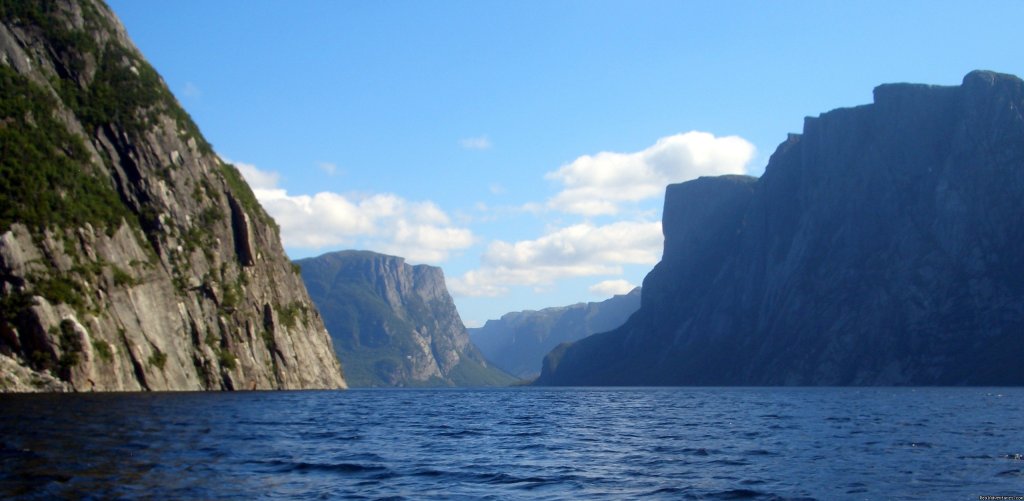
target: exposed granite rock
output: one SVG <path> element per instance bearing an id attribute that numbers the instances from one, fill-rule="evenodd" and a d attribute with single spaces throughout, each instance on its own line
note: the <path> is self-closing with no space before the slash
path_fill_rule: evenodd
<path id="1" fill-rule="evenodd" d="M 483 327 L 468 329 L 470 338 L 488 360 L 498 368 L 523 379 L 536 378 L 540 373 L 542 360 L 546 354 L 561 343 L 576 341 L 597 332 L 604 332 L 622 325 L 640 306 L 641 288 L 637 287 L 627 294 L 615 296 L 602 302 L 580 303 L 568 306 L 547 308 L 537 311 L 524 311 L 505 314 L 498 320 L 488 320 Z"/>
<path id="2" fill-rule="evenodd" d="M 339 388 L 346 386 L 328 334 L 298 275 L 283 252 L 276 225 L 262 209 L 236 169 L 220 160 L 153 70 L 134 47 L 114 14 L 98 0 L 63 0 L 50 2 L 6 1 L 0 11 L 0 174 L 0 391 L 55 390 L 96 391 Z"/>
<path id="3" fill-rule="evenodd" d="M 645 280 L 641 310 L 622 327 L 555 350 L 546 358 L 541 384 L 668 385 L 1024 385 L 1024 215 L 1024 83 L 1015 76 L 973 71 L 956 87 L 896 84 L 877 87 L 873 104 L 834 111 L 806 120 L 803 135 L 793 135 L 777 149 L 760 180 L 729 178 L 702 179 L 668 187 L 664 213 L 665 251 L 663 259 Z"/>
<path id="4" fill-rule="evenodd" d="M 406 264 L 403 258 L 362 251 L 342 251 L 297 261 L 312 298 L 322 313 L 340 359 L 344 362 L 348 381 L 353 386 L 474 386 L 511 384 L 516 379 L 490 366 L 472 343 L 446 287 L 442 270 L 431 266 Z"/>

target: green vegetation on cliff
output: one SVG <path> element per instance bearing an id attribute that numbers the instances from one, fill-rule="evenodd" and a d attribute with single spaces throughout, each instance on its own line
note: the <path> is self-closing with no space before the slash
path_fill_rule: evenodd
<path id="1" fill-rule="evenodd" d="M 278 232 L 237 169 L 222 163 L 160 77 L 133 45 L 115 15 L 101 0 L 0 0 L 0 236 L 0 387 L 16 390 L 207 390 L 345 387 L 345 382 L 321 322 L 281 249 Z M 286 328 L 277 328 L 267 313 L 273 304 Z"/>
<path id="2" fill-rule="evenodd" d="M 62 22 L 57 14 L 61 7 L 57 2 L 50 0 L 5 0 L 0 6 L 0 19 L 15 26 L 35 27 L 43 31 L 58 64 L 59 79 L 51 82 L 65 103 L 75 111 L 77 117 L 83 124 L 94 128 L 115 124 L 135 138 L 139 138 L 152 127 L 160 114 L 167 114 L 175 120 L 180 135 L 187 139 L 194 139 L 198 148 L 205 153 L 212 153 L 212 148 L 206 141 L 189 115 L 179 105 L 154 68 L 135 52 L 118 43 L 97 43 L 96 33 L 112 33 L 114 27 L 91 2 L 80 2 L 83 25 L 80 29 Z M 95 72 L 88 74 L 90 58 L 97 62 Z"/>
<path id="3" fill-rule="evenodd" d="M 122 218 L 133 219 L 110 184 L 93 173 L 90 158 L 80 137 L 71 133 L 54 117 L 56 102 L 43 89 L 4 65 L 0 65 L 0 231 L 6 231 L 14 221 L 24 224 L 34 232 L 50 227 L 74 227 L 89 223 L 110 229 L 120 226 Z"/>

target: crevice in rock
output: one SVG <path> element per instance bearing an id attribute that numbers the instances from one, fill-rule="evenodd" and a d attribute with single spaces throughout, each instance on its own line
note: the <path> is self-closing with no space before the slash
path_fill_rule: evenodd
<path id="1" fill-rule="evenodd" d="M 231 220 L 236 252 L 239 262 L 243 266 L 253 266 L 255 263 L 252 241 L 252 235 L 251 222 L 248 215 L 234 197 L 229 194 L 228 199 L 231 211 Z"/>
<path id="2" fill-rule="evenodd" d="M 133 368 L 133 371 L 136 379 L 145 391 L 152 391 L 148 384 L 144 368 L 141 361 L 136 356 L 135 352 L 131 348 L 126 334 L 122 334 L 122 342 L 128 355 Z"/>

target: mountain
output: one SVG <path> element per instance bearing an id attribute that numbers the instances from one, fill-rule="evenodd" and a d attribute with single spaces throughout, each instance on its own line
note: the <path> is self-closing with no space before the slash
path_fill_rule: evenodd
<path id="1" fill-rule="evenodd" d="M 664 258 L 644 280 L 642 307 L 623 327 L 554 350 L 545 360 L 541 385 L 1024 385 L 1024 208 L 1024 82 L 1010 75 L 979 71 L 968 74 L 959 86 L 893 84 L 876 87 L 872 104 L 836 110 L 805 120 L 803 135 L 792 135 L 776 149 L 762 178 L 728 177 L 704 178 L 668 187 L 664 201 Z"/>
<path id="2" fill-rule="evenodd" d="M 544 356 L 561 343 L 576 341 L 597 332 L 604 332 L 622 325 L 640 306 L 641 289 L 637 287 L 627 294 L 615 296 L 602 302 L 580 303 L 568 306 L 548 308 L 537 311 L 526 311 L 507 313 L 498 320 L 488 320 L 483 327 L 468 329 L 470 338 L 488 360 L 501 369 L 523 379 L 536 378 L 539 374 Z"/>
<path id="3" fill-rule="evenodd" d="M 21 1 L 0 2 L 0 391 L 189 390 L 339 388 L 346 386 L 328 334 L 298 275 L 284 254 L 276 224 L 261 207 L 236 169 L 218 158 L 157 73 L 140 54 L 111 10 L 99 0 Z"/>
<path id="4" fill-rule="evenodd" d="M 430 266 L 406 264 L 403 258 L 362 251 L 342 251 L 296 261 L 313 300 L 321 312 L 339 358 L 344 362 L 349 383 L 354 387 L 409 386 L 491 386 L 512 384 L 516 379 L 489 365 L 472 343 L 446 287 L 442 269 Z"/>

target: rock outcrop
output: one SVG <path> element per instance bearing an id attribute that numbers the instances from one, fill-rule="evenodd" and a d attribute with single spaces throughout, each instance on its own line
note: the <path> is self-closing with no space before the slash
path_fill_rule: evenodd
<path id="1" fill-rule="evenodd" d="M 446 287 L 442 269 L 430 266 L 406 264 L 403 258 L 362 251 L 342 251 L 296 261 L 313 300 L 322 313 L 338 354 L 345 366 L 348 381 L 354 387 L 407 386 L 487 386 L 511 384 L 516 379 L 490 366 L 472 343 Z"/>
<path id="2" fill-rule="evenodd" d="M 664 216 L 665 247 L 663 259 L 646 278 L 641 309 L 623 327 L 556 349 L 546 359 L 540 384 L 665 385 L 1024 385 L 1024 187 L 1024 82 L 1014 76 L 980 71 L 967 74 L 961 86 L 883 85 L 875 89 L 873 104 L 833 111 L 806 120 L 803 135 L 793 135 L 778 147 L 761 178 L 704 178 L 667 188 Z"/>
<path id="3" fill-rule="evenodd" d="M 470 338 L 483 354 L 485 358 L 498 368 L 523 379 L 533 379 L 539 375 L 544 356 L 560 344 L 579 340 L 594 333 L 607 331 L 622 325 L 640 306 L 641 288 L 637 287 L 627 294 L 618 295 L 601 302 L 578 303 L 570 306 L 546 308 L 541 310 L 507 313 L 497 320 L 488 320 L 483 327 L 468 329 Z"/>
<path id="4" fill-rule="evenodd" d="M 323 315 L 339 358 L 345 365 L 346 378 L 353 387 L 386 386 L 499 386 L 514 383 L 515 378 L 487 364 L 470 340 L 451 295 L 447 292 L 441 268 L 424 264 L 410 265 L 403 258 L 366 251 L 341 251 L 295 261 L 300 267 L 311 297 Z"/>
<path id="5" fill-rule="evenodd" d="M 96 391 L 342 388 L 345 383 L 330 340 L 298 274 L 284 254 L 276 225 L 260 206 L 237 170 L 217 157 L 156 72 L 139 53 L 110 9 L 98 0 L 61 0 L 44 2 L 12 1 L 0 5 L 0 391 Z"/>

